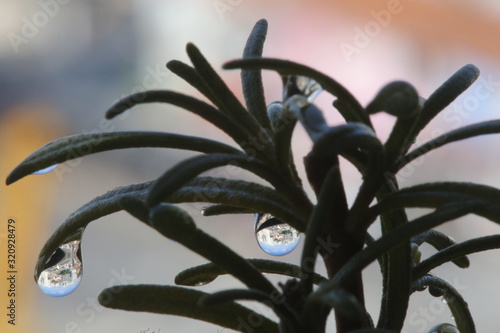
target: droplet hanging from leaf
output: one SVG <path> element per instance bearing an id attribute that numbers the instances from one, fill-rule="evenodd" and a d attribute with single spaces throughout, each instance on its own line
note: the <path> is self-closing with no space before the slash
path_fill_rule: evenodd
<path id="1" fill-rule="evenodd" d="M 282 221 L 269 214 L 257 213 L 259 214 L 255 214 L 255 223 L 254 225 L 257 242 L 263 251 L 271 255 L 279 256 L 288 254 L 296 248 L 300 240 L 300 235 L 298 231 Z"/>
<path id="2" fill-rule="evenodd" d="M 57 248 L 43 266 L 42 272 L 35 271 L 36 280 L 41 290 L 50 296 L 59 297 L 65 296 L 73 292 L 78 286 L 81 280 L 83 271 L 83 264 L 81 256 L 81 250 L 80 245 L 83 232 L 79 232 Z M 44 260 L 43 257 L 38 260 Z"/>
<path id="3" fill-rule="evenodd" d="M 59 164 L 55 164 L 53 165 L 43 169 L 41 169 L 32 173 L 32 174 L 36 175 L 40 175 L 48 173 L 56 169 L 58 165 Z"/>

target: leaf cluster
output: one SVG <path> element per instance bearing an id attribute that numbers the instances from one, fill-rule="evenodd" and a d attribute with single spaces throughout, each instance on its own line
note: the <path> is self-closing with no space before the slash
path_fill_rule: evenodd
<path id="1" fill-rule="evenodd" d="M 437 266 L 450 262 L 462 268 L 469 267 L 468 254 L 500 247 L 500 235 L 493 235 L 457 242 L 434 228 L 468 214 L 475 214 L 496 223 L 500 223 L 500 191 L 491 186 L 460 182 L 427 183 L 400 189 L 397 179 L 398 172 L 417 158 L 444 145 L 482 135 L 500 133 L 500 122 L 494 119 L 453 130 L 414 148 L 413 143 L 419 134 L 439 112 L 451 103 L 476 80 L 480 72 L 473 64 L 462 67 L 425 100 L 409 82 L 397 81 L 385 85 L 367 106 L 363 107 L 349 91 L 335 80 L 308 66 L 285 60 L 261 58 L 268 24 L 262 19 L 253 27 L 241 59 L 225 63 L 224 69 L 240 69 L 244 98 L 242 105 L 194 44 L 188 44 L 186 50 L 192 65 L 175 60 L 168 63 L 167 68 L 204 94 L 206 101 L 168 90 L 154 90 L 128 96 L 111 107 L 105 115 L 110 119 L 136 106 L 147 103 L 161 103 L 177 106 L 202 118 L 229 136 L 235 145 L 192 136 L 158 132 L 119 132 L 75 135 L 54 141 L 36 151 L 11 172 L 7 179 L 9 184 L 46 167 L 82 156 L 110 150 L 147 147 L 187 149 L 201 154 L 180 162 L 155 180 L 121 187 L 96 198 L 72 214 L 55 232 L 41 251 L 36 272 L 42 270 L 51 254 L 63 243 L 86 228 L 89 223 L 105 215 L 124 210 L 161 234 L 207 259 L 207 264 L 187 269 L 176 276 L 175 283 L 184 287 L 145 285 L 116 286 L 103 291 L 99 302 L 110 308 L 178 315 L 202 320 L 239 331 L 246 329 L 239 319 L 254 316 L 260 318 L 258 332 L 324 332 L 329 312 L 335 311 L 338 332 L 398 332 L 402 329 L 411 295 L 426 289 L 435 297 L 444 297 L 457 323 L 438 326 L 431 332 L 444 332 L 454 325 L 462 333 L 475 332 L 474 323 L 466 302 L 455 288 L 431 272 Z M 204 215 L 268 213 L 304 234 L 305 240 L 301 261 L 298 266 L 270 260 L 244 258 L 218 240 L 198 228 L 190 215 L 175 204 L 184 202 L 206 202 L 211 205 L 204 209 Z M 364 268 L 378 260 L 383 278 L 383 295 L 377 322 L 365 311 L 363 294 L 354 290 L 353 281 L 359 281 Z M 307 195 L 295 166 L 291 144 L 292 133 L 298 122 L 305 128 L 313 143 L 313 148 L 305 160 L 308 180 L 317 195 L 315 204 Z M 353 204 L 347 204 L 338 161 L 341 156 L 355 166 L 364 178 Z M 265 101 L 261 70 L 271 70 L 280 75 L 284 84 L 284 100 L 269 104 Z M 346 119 L 344 124 L 329 126 L 313 100 L 319 88 L 333 97 L 332 107 Z M 210 294 L 191 289 L 212 281 L 222 274 L 231 274 L 248 288 L 222 291 Z M 261 178 L 263 183 L 203 176 L 204 172 L 222 166 L 245 169 Z M 376 112 L 385 112 L 397 118 L 388 140 L 379 141 L 370 119 Z M 239 304 L 237 300 L 253 300 L 268 305 L 280 319 L 277 323 Z M 428 208 L 432 211 L 410 221 L 405 210 L 415 207 Z M 288 275 L 288 282 L 275 287 L 263 273 Z M 382 237 L 374 240 L 366 230 L 379 218 Z M 419 246 L 429 243 L 438 251 L 422 261 Z M 316 262 L 321 256 L 329 273 L 326 278 L 314 272 Z M 331 237 L 339 247 L 333 255 L 320 246 Z M 115 295 L 111 300 L 103 296 L 110 292 Z"/>

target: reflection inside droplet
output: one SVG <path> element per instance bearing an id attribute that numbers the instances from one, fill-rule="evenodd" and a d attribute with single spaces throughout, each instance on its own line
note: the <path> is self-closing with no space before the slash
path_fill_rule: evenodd
<path id="1" fill-rule="evenodd" d="M 50 258 L 44 266 L 42 272 L 38 275 L 37 282 L 42 291 L 51 296 L 58 297 L 65 296 L 73 292 L 78 286 L 82 277 L 82 263 L 80 246 L 81 240 L 77 239 L 68 242 L 62 245 L 52 254 Z"/>
<path id="2" fill-rule="evenodd" d="M 271 255 L 279 256 L 287 254 L 296 248 L 300 240 L 300 235 L 298 231 L 292 227 L 271 215 L 259 213 L 260 214 L 255 214 L 255 225 L 254 225 L 257 242 L 263 251 Z"/>
<path id="3" fill-rule="evenodd" d="M 33 172 L 32 174 L 37 175 L 45 174 L 50 172 L 57 168 L 58 164 L 57 164 L 50 166 L 46 168 Z"/>
<path id="4" fill-rule="evenodd" d="M 290 97 L 296 94 L 302 95 L 306 97 L 308 102 L 312 103 L 316 98 L 323 90 L 320 84 L 316 81 L 308 77 L 304 76 L 297 75 L 295 76 L 288 76 L 284 78 L 284 102 Z"/>

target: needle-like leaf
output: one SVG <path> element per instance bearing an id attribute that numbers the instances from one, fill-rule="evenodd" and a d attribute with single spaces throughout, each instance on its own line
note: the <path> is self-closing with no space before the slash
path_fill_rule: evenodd
<path id="1" fill-rule="evenodd" d="M 435 230 L 429 230 L 411 239 L 413 243 L 419 246 L 425 242 L 431 245 L 436 249 L 440 251 L 456 244 L 456 241 L 452 238 L 439 231 Z M 469 267 L 470 263 L 467 257 L 463 256 L 452 259 L 453 261 L 458 267 L 465 268 Z"/>
<path id="2" fill-rule="evenodd" d="M 478 68 L 471 64 L 469 64 L 462 67 L 456 72 L 437 89 L 433 92 L 425 102 L 415 125 L 408 136 L 412 141 L 425 126 L 440 112 L 451 103 L 470 86 L 471 86 L 478 77 L 480 72 Z"/>
<path id="3" fill-rule="evenodd" d="M 144 183 L 136 184 L 118 188 L 110 191 L 94 199 L 77 210 L 69 216 L 66 220 L 52 235 L 47 241 L 41 251 L 37 262 L 35 271 L 39 272 L 43 271 L 43 266 L 57 248 L 64 243 L 68 235 L 73 235 L 80 230 L 84 230 L 89 223 L 99 218 L 116 212 L 121 210 L 120 200 L 125 197 L 132 197 L 138 199 L 144 199 L 148 189 L 153 182 L 146 182 Z"/>
<path id="4" fill-rule="evenodd" d="M 346 119 L 346 121 L 355 121 L 362 122 L 371 127 L 371 122 L 368 115 L 360 104 L 348 90 L 336 81 L 324 74 L 310 67 L 290 61 L 268 58 L 255 58 L 249 59 L 234 60 L 224 64 L 223 68 L 228 69 L 242 68 L 243 69 L 267 69 L 277 71 L 281 76 L 292 75 L 300 75 L 312 78 L 318 82 L 324 90 L 329 92 L 348 105 L 346 109 L 351 112 Z"/>
<path id="5" fill-rule="evenodd" d="M 223 244 L 216 239 L 197 228 L 194 222 L 187 212 L 173 205 L 165 204 L 161 204 L 151 209 L 150 217 L 150 225 L 164 236 L 176 241 L 209 260 L 225 270 L 250 288 L 259 290 L 265 293 L 278 295 L 279 291 L 250 263 Z"/>
<path id="6" fill-rule="evenodd" d="M 500 120 L 491 120 L 462 127 L 439 136 L 421 145 L 413 150 L 400 160 L 400 162 L 397 167 L 397 170 L 401 170 L 406 165 L 421 156 L 429 152 L 446 144 L 463 140 L 482 135 L 492 134 L 496 134 L 500 133 Z"/>
<path id="7" fill-rule="evenodd" d="M 140 104 L 153 103 L 165 103 L 174 105 L 191 112 L 206 120 L 226 133 L 237 143 L 241 146 L 248 145 L 248 132 L 241 126 L 228 116 L 209 104 L 193 97 L 176 92 L 167 90 L 151 90 L 130 95 L 115 103 L 106 113 L 106 118 L 109 119 L 113 118 L 135 106 Z"/>
<path id="8" fill-rule="evenodd" d="M 82 134 L 65 137 L 54 141 L 38 149 L 17 166 L 9 175 L 6 182 L 10 184 L 36 171 L 41 170 L 50 166 L 80 157 L 105 151 L 132 148 L 143 148 L 150 147 L 184 149 L 207 153 L 221 153 L 242 155 L 242 151 L 225 144 L 212 140 L 191 136 L 159 132 L 105 132 L 103 133 L 96 133 Z"/>
<path id="9" fill-rule="evenodd" d="M 210 294 L 196 290 L 179 287 L 169 286 L 147 285 L 128 285 L 124 286 L 114 286 L 103 290 L 99 296 L 99 302 L 105 307 L 130 311 L 135 311 L 148 312 L 181 316 L 204 321 L 240 332 L 247 332 L 250 325 L 246 323 L 246 318 L 258 318 L 259 322 L 258 331 L 266 333 L 278 333 L 279 329 L 278 325 L 269 319 L 241 305 L 234 302 L 229 302 L 211 307 L 204 307 L 199 305 L 200 299 Z"/>
<path id="10" fill-rule="evenodd" d="M 423 286 L 427 286 L 439 290 L 451 311 L 458 329 L 462 333 L 475 333 L 476 331 L 474 321 L 468 307 L 468 305 L 459 292 L 450 284 L 442 279 L 432 275 L 424 276 L 414 283 L 414 290 L 421 290 Z"/>
<path id="11" fill-rule="evenodd" d="M 272 144 L 272 137 L 270 132 L 260 125 L 255 117 L 247 111 L 229 88 L 213 69 L 198 49 L 198 48 L 189 42 L 186 48 L 188 54 L 195 68 L 214 96 L 214 102 L 219 109 L 224 112 L 239 125 L 246 129 L 249 134 L 261 138 L 261 142 L 264 147 L 256 155 L 271 158 L 274 156 L 274 147 Z"/>
<path id="12" fill-rule="evenodd" d="M 177 274 L 175 278 L 175 283 L 179 285 L 192 286 L 204 284 L 213 281 L 219 276 L 228 273 L 212 263 L 201 265 L 187 269 Z M 301 270 L 300 266 L 295 265 L 288 263 L 273 260 L 259 259 L 247 259 L 250 263 L 262 273 L 273 274 L 278 274 L 295 278 L 300 278 L 301 274 Z M 314 283 L 318 284 L 328 279 L 316 273 L 311 273 Z"/>
<path id="13" fill-rule="evenodd" d="M 460 258 L 466 255 L 483 251 L 495 249 L 500 249 L 500 235 L 491 235 L 472 239 L 452 245 L 438 252 L 424 260 L 413 269 L 413 275 L 414 279 L 418 279 L 428 273 L 433 269 L 444 263 Z"/>
<path id="14" fill-rule="evenodd" d="M 272 184 L 278 191 L 284 194 L 288 194 L 287 198 L 293 203 L 297 205 L 296 209 L 306 216 L 311 208 L 310 202 L 302 191 L 298 192 L 299 190 L 294 184 L 290 184 L 282 179 L 281 176 L 270 170 L 266 164 L 245 156 L 238 155 L 218 154 L 211 154 L 194 157 L 181 162 L 159 177 L 149 194 L 147 201 L 148 205 L 153 206 L 166 198 L 188 182 L 193 179 L 201 173 L 216 167 L 224 166 L 228 165 L 235 166 L 249 170 Z M 299 230 L 303 230 L 303 227 L 297 226 Z"/>
<path id="15" fill-rule="evenodd" d="M 253 114 L 260 124 L 265 128 L 270 129 L 271 125 L 266 110 L 266 105 L 262 80 L 261 70 L 244 70 L 241 71 L 241 76 L 243 93 L 248 111 Z M 266 36 L 268 24 L 266 20 L 262 19 L 257 22 L 249 36 L 243 52 L 243 58 L 261 57 Z"/>

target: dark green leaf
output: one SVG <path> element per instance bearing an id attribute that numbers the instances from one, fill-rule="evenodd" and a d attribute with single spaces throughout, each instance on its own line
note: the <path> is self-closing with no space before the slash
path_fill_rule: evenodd
<path id="1" fill-rule="evenodd" d="M 163 235 L 176 241 L 183 245 L 192 251 L 199 254 L 220 267 L 252 289 L 256 289 L 269 294 L 280 294 L 275 288 L 253 265 L 216 239 L 197 228 L 194 222 L 187 212 L 173 205 L 161 204 L 151 209 L 150 220 L 150 225 Z"/>
<path id="2" fill-rule="evenodd" d="M 252 114 L 248 112 L 224 82 L 213 69 L 198 49 L 194 45 L 189 43 L 186 48 L 189 57 L 195 68 L 206 84 L 208 88 L 212 93 L 214 97 L 213 101 L 220 110 L 224 112 L 252 135 L 263 139 L 262 142 L 264 147 L 262 151 L 257 152 L 258 155 L 266 156 L 265 152 L 272 153 L 267 156 L 273 156 L 273 145 L 270 145 L 272 138 L 271 133 L 260 125 Z"/>
<path id="3" fill-rule="evenodd" d="M 201 212 L 203 216 L 213 216 L 231 214 L 252 214 L 256 213 L 256 212 L 246 208 L 223 204 L 214 204 L 209 206 L 203 207 L 203 208 Z"/>
<path id="4" fill-rule="evenodd" d="M 414 285 L 415 290 L 421 289 L 424 286 L 435 288 L 440 290 L 443 296 L 443 297 L 451 311 L 458 329 L 462 333 L 475 333 L 476 331 L 474 322 L 471 314 L 469 310 L 468 305 L 459 292 L 449 283 L 435 276 L 427 275 L 419 279 Z"/>
<path id="5" fill-rule="evenodd" d="M 312 140 L 315 141 L 323 134 L 331 128 L 326 124 L 326 121 L 321 110 L 318 109 L 314 104 L 310 104 L 305 96 L 301 95 L 294 95 L 286 100 L 284 104 L 284 109 L 295 114 L 296 117 L 301 123 Z"/>
<path id="6" fill-rule="evenodd" d="M 275 137 L 276 157 L 277 165 L 280 167 L 287 167 L 294 177 L 295 181 L 299 183 L 301 181 L 297 174 L 296 168 L 293 159 L 293 153 L 291 147 L 291 142 L 294 129 L 297 122 L 297 118 L 293 112 L 287 109 L 283 108 L 283 104 L 280 102 L 274 102 L 267 106 L 267 111 L 271 122 Z"/>
<path id="7" fill-rule="evenodd" d="M 436 267 L 444 263 L 466 255 L 482 251 L 496 249 L 500 249 L 500 235 L 491 235 L 472 239 L 450 246 L 440 251 L 418 264 L 413 270 L 413 275 L 415 279 L 422 277 Z"/>
<path id="8" fill-rule="evenodd" d="M 428 142 L 413 150 L 403 158 L 397 168 L 399 170 L 409 163 L 432 150 L 440 147 L 446 144 L 482 135 L 492 134 L 496 134 L 500 133 L 500 120 L 491 120 L 462 127 L 439 136 L 436 138 Z"/>
<path id="9" fill-rule="evenodd" d="M 313 146 L 312 152 L 318 156 L 330 156 L 347 153 L 361 149 L 365 149 L 369 152 L 375 154 L 379 154 L 384 150 L 382 145 L 371 128 L 361 123 L 355 123 L 354 122 L 329 128 L 329 130 L 318 137 Z"/>
<path id="10" fill-rule="evenodd" d="M 384 266 L 382 270 L 383 278 L 383 294 L 377 327 L 387 329 L 402 330 L 409 303 L 410 287 L 411 282 L 412 256 L 410 237 L 406 238 L 403 233 L 399 236 L 403 237 L 398 243 L 391 248 L 388 248 L 386 253 L 382 253 Z M 410 224 L 405 211 L 401 209 L 384 213 L 380 215 L 382 234 L 385 236 L 398 229 Z M 389 190 L 389 187 L 384 187 L 383 191 Z M 381 194 L 376 198 L 380 200 Z M 374 246 L 377 242 L 370 244 Z"/>
<path id="11" fill-rule="evenodd" d="M 455 240 L 449 236 L 448 236 L 443 233 L 436 230 L 429 230 L 417 236 L 412 239 L 412 243 L 416 244 L 419 246 L 424 242 L 428 243 L 432 246 L 439 251 L 440 251 L 457 243 Z M 453 261 L 458 267 L 465 268 L 469 267 L 470 263 L 467 257 L 464 256 L 453 259 Z"/>
<path id="12" fill-rule="evenodd" d="M 358 321 L 362 318 L 367 317 L 366 311 L 356 298 L 351 294 L 342 289 L 336 289 L 322 295 L 321 300 L 326 304 L 337 311 L 341 315 L 351 320 L 358 320 Z M 369 320 L 365 318 L 365 322 L 369 322 Z"/>
<path id="13" fill-rule="evenodd" d="M 209 104 L 193 97 L 172 91 L 166 90 L 154 90 L 137 93 L 128 96 L 119 101 L 108 110 L 105 118 L 110 119 L 135 106 L 140 104 L 151 103 L 165 103 L 177 106 L 193 113 L 208 121 L 226 133 L 236 142 L 240 145 L 248 145 L 248 134 L 246 130 L 228 116 Z"/>
<path id="14" fill-rule="evenodd" d="M 213 98 L 212 94 L 203 80 L 195 69 L 187 64 L 177 60 L 171 60 L 166 65 L 169 70 L 183 79 L 188 83 L 195 88 L 210 100 Z"/>
<path id="15" fill-rule="evenodd" d="M 369 103 L 365 110 L 370 114 L 372 114 L 380 111 L 384 111 L 395 116 L 405 118 L 413 118 L 415 114 L 418 110 L 419 98 L 417 91 L 411 84 L 403 81 L 396 81 L 388 84 L 379 91 L 373 101 Z"/>
<path id="16" fill-rule="evenodd" d="M 187 269 L 179 273 L 175 278 L 175 283 L 179 285 L 192 286 L 208 283 L 216 279 L 220 275 L 227 274 L 227 272 L 212 263 L 201 265 Z M 301 278 L 300 266 L 278 261 L 262 259 L 247 259 L 256 269 L 263 273 L 285 275 L 294 278 Z M 316 273 L 312 273 L 314 283 L 318 284 L 328 279 Z"/>
<path id="17" fill-rule="evenodd" d="M 264 212 L 271 214 L 293 226 L 302 227 L 306 223 L 307 216 L 295 210 L 293 206 L 286 198 L 276 191 L 268 187 L 258 184 L 244 181 L 210 177 L 197 177 L 166 198 L 165 201 L 174 203 L 189 202 L 206 202 L 227 204 L 251 210 L 255 213 Z"/>
<path id="18" fill-rule="evenodd" d="M 99 218 L 116 212 L 121 210 L 120 200 L 125 197 L 130 197 L 138 199 L 144 199 L 146 192 L 153 182 L 146 182 L 117 188 L 97 197 L 80 208 L 69 216 L 66 220 L 53 234 L 47 241 L 41 251 L 36 265 L 37 267 L 36 271 L 41 272 L 46 261 L 59 246 L 65 242 L 68 236 L 73 235 L 79 231 L 85 229 L 89 223 Z"/>
<path id="19" fill-rule="evenodd" d="M 261 302 L 272 307 L 273 303 L 269 295 L 257 290 L 249 289 L 229 289 L 231 290 L 226 290 L 207 295 L 200 300 L 200 304 L 204 306 L 212 306 L 231 301 L 242 300 L 253 300 Z"/>
<path id="20" fill-rule="evenodd" d="M 232 302 L 210 307 L 204 307 L 199 305 L 199 300 L 209 294 L 200 291 L 178 287 L 168 286 L 146 285 L 129 285 L 127 286 L 116 286 L 103 290 L 99 296 L 99 302 L 105 307 L 130 311 L 138 311 L 181 316 L 199 320 L 207 322 L 241 332 L 248 332 L 248 328 L 268 333 L 279 333 L 279 326 L 274 322 L 251 310 L 236 303 Z M 259 327 L 252 327 L 253 321 L 249 323 L 248 318 L 258 318 Z"/>
<path id="21" fill-rule="evenodd" d="M 281 193 L 287 194 L 289 199 L 296 207 L 297 211 L 301 211 L 301 216 L 308 216 L 311 205 L 309 201 L 301 189 L 282 180 L 282 178 L 274 172 L 265 164 L 254 159 L 239 155 L 215 154 L 194 157 L 181 162 L 159 177 L 149 194 L 147 202 L 151 207 L 172 194 L 201 173 L 216 167 L 227 165 L 236 166 L 240 168 L 246 169 L 256 174 L 270 183 Z M 297 230 L 304 230 L 300 226 Z"/>
<path id="22" fill-rule="evenodd" d="M 368 115 L 360 104 L 348 90 L 336 81 L 324 74 L 307 66 L 290 61 L 268 58 L 261 58 L 257 59 L 246 59 L 236 60 L 226 63 L 222 68 L 229 69 L 241 68 L 246 69 L 268 69 L 277 71 L 281 76 L 290 75 L 300 75 L 312 78 L 320 84 L 324 90 L 329 92 L 345 103 L 349 105 L 349 107 L 344 109 L 352 112 L 348 115 L 343 115 L 346 119 L 346 121 L 356 121 L 361 122 L 371 127 L 371 122 Z"/>
<path id="23" fill-rule="evenodd" d="M 18 166 L 13 170 L 7 178 L 7 184 L 10 184 L 36 171 L 46 168 L 50 166 L 87 155 L 105 151 L 121 149 L 151 147 L 184 149 L 207 153 L 218 153 L 235 154 L 242 155 L 241 151 L 222 143 L 215 141 L 197 137 L 174 134 L 159 132 L 102 132 L 98 133 L 82 134 L 65 137 L 54 141 L 42 147 L 30 155 Z"/>
<path id="24" fill-rule="evenodd" d="M 411 222 L 397 227 L 383 235 L 382 237 L 371 243 L 353 257 L 342 268 L 331 280 L 319 287 L 316 293 L 323 293 L 341 287 L 350 282 L 352 278 L 368 265 L 382 255 L 402 243 L 408 240 L 412 237 L 427 230 L 475 211 L 482 206 L 477 202 L 465 202 L 463 203 L 448 204 L 440 207 L 433 212 L 418 218 Z"/>
<path id="25" fill-rule="evenodd" d="M 306 233 L 306 237 L 302 253 L 301 262 L 301 278 L 302 282 L 301 284 L 303 296 L 307 296 L 312 291 L 313 277 L 313 270 L 315 266 L 318 253 L 321 247 L 318 242 L 324 231 L 325 225 L 332 214 L 334 207 L 331 203 L 336 201 L 337 196 L 344 195 L 341 177 L 338 165 L 334 165 L 329 171 L 318 195 L 318 203 L 313 211 L 308 223 Z"/>
<path id="26" fill-rule="evenodd" d="M 242 85 L 243 93 L 248 111 L 253 114 L 260 124 L 265 128 L 269 129 L 271 126 L 266 110 L 266 105 L 261 73 L 261 70 L 242 70 L 241 73 Z M 266 36 L 268 24 L 266 20 L 262 19 L 256 23 L 248 39 L 243 52 L 243 58 L 261 57 Z"/>
<path id="27" fill-rule="evenodd" d="M 222 303 L 240 300 L 251 300 L 260 302 L 268 306 L 273 309 L 275 313 L 281 318 L 281 325 L 284 322 L 294 327 L 298 327 L 299 324 L 297 319 L 297 315 L 290 310 L 285 304 L 285 300 L 283 295 L 269 295 L 258 290 L 248 289 L 233 289 L 229 290 L 226 290 L 207 295 L 200 299 L 200 304 L 206 307 L 216 306 Z"/>
<path id="28" fill-rule="evenodd" d="M 450 182 L 436 183 L 429 183 L 406 188 L 399 191 L 388 196 L 378 204 L 371 208 L 372 216 L 379 214 L 381 212 L 399 208 L 410 207 L 424 207 L 433 208 L 444 204 L 462 202 L 475 201 L 484 203 L 477 209 L 473 213 L 500 224 L 500 190 L 489 186 L 470 183 Z"/>
<path id="29" fill-rule="evenodd" d="M 127 212 L 140 221 L 145 223 L 149 223 L 149 208 L 145 205 L 143 201 L 140 200 L 133 197 L 125 196 L 119 200 L 119 204 L 121 208 Z"/>
<path id="30" fill-rule="evenodd" d="M 427 124 L 440 112 L 451 103 L 471 85 L 479 77 L 479 69 L 473 65 L 469 64 L 464 66 L 456 72 L 447 80 L 434 92 L 429 97 L 425 102 L 416 123 L 409 136 L 413 140 Z"/>

